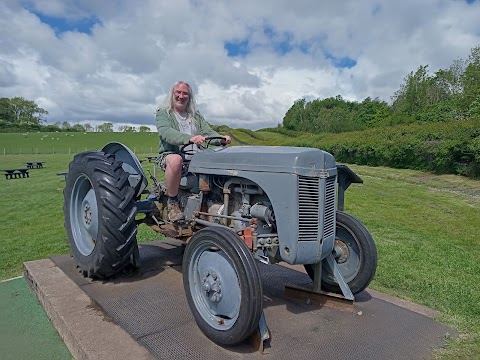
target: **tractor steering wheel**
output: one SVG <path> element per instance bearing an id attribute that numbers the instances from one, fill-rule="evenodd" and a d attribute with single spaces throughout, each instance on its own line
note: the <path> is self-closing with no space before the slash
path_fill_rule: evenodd
<path id="1" fill-rule="evenodd" d="M 225 139 L 225 137 L 221 136 L 212 136 L 210 137 L 206 137 L 205 140 L 206 145 L 198 144 L 197 145 L 198 148 L 202 150 L 208 149 L 212 141 L 220 139 L 221 140 Z M 193 143 L 189 141 L 188 143 L 183 145 L 180 149 L 180 153 L 184 155 L 188 155 L 190 156 L 195 154 L 195 151 L 191 150 L 186 150 L 186 147 L 195 143 Z"/>

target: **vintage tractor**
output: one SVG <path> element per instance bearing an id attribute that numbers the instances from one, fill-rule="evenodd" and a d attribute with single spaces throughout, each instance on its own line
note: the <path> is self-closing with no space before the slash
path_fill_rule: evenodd
<path id="1" fill-rule="evenodd" d="M 262 284 L 257 261 L 268 264 L 281 262 L 304 265 L 313 282 L 313 292 L 334 292 L 353 302 L 355 294 L 365 289 L 374 276 L 377 263 L 376 247 L 370 233 L 360 221 L 343 211 L 344 192 L 351 183 L 363 181 L 345 165 L 337 165 L 332 154 L 314 148 L 255 146 L 210 147 L 210 137 L 203 148 L 191 157 L 186 175 L 182 178 L 179 196 L 186 219 L 172 223 L 167 220 L 167 199 L 164 186 L 152 174 L 153 186 L 147 190 L 147 179 L 138 159 L 130 149 L 119 143 L 109 143 L 100 151 L 88 151 L 76 155 L 69 166 L 64 193 L 65 226 L 72 254 L 82 274 L 92 278 L 108 278 L 120 272 L 129 264 L 140 266 L 136 234 L 138 225 L 144 223 L 157 232 L 182 240 L 186 245 L 183 258 L 182 270 L 185 293 L 196 322 L 205 335 L 218 344 L 229 345 L 240 343 L 259 327 L 264 328 Z"/>

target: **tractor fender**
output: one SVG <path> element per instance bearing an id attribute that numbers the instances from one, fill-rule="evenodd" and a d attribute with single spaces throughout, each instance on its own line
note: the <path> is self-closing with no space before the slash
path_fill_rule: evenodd
<path id="1" fill-rule="evenodd" d="M 130 186 L 136 189 L 136 197 L 139 197 L 143 191 L 147 188 L 148 183 L 147 179 L 144 173 L 140 162 L 134 153 L 125 145 L 121 143 L 117 142 L 111 142 L 103 147 L 102 152 L 114 155 L 116 159 L 122 162 L 122 167 L 126 172 L 130 174 L 129 179 Z"/>

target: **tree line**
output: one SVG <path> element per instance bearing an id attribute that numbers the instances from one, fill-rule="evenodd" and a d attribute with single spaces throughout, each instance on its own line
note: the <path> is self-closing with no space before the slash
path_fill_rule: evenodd
<path id="1" fill-rule="evenodd" d="M 49 113 L 33 101 L 20 97 L 13 98 L 0 98 L 0 132 L 26 132 L 30 131 L 53 132 L 57 131 L 62 132 L 114 132 L 113 123 L 107 122 L 94 126 L 88 123 L 84 124 L 71 124 L 67 121 L 57 122 L 53 124 L 45 125 L 46 121 L 45 117 Z M 134 127 L 134 126 L 123 125 L 118 128 L 118 132 L 149 132 L 150 128 L 147 126 Z"/>
<path id="2" fill-rule="evenodd" d="M 428 65 L 421 66 L 415 71 L 410 72 L 405 78 L 399 89 L 391 97 L 392 103 L 390 104 L 377 98 L 373 99 L 369 97 L 360 102 L 344 100 L 341 96 L 313 100 L 308 102 L 304 99 L 296 100 L 285 115 L 281 127 L 290 130 L 314 133 L 337 133 L 368 129 L 380 126 L 387 126 L 403 124 L 439 122 L 454 120 L 464 120 L 480 116 L 480 45 L 472 49 L 467 59 L 456 59 L 448 69 L 440 69 L 432 75 L 429 74 Z"/>
<path id="3" fill-rule="evenodd" d="M 44 116 L 49 112 L 40 107 L 33 101 L 28 100 L 21 97 L 15 97 L 13 98 L 0 98 L 0 120 L 8 124 L 31 125 L 38 125 L 45 122 Z"/>
<path id="4" fill-rule="evenodd" d="M 56 122 L 53 126 L 58 127 L 61 131 L 84 132 L 114 132 L 113 123 L 108 122 L 94 126 L 88 123 L 84 124 L 77 124 L 71 125 L 69 122 L 65 121 L 63 122 Z M 150 132 L 150 128 L 144 125 L 137 127 L 133 126 L 123 125 L 118 127 L 117 132 Z"/>

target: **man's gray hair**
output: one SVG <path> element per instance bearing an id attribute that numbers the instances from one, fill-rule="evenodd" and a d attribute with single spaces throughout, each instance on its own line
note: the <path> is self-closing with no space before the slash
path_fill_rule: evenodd
<path id="1" fill-rule="evenodd" d="M 196 103 L 194 94 L 192 88 L 187 82 L 183 81 L 178 81 L 174 83 L 169 92 L 165 98 L 164 103 L 162 107 L 164 109 L 174 111 L 174 93 L 175 87 L 181 84 L 185 84 L 188 88 L 189 98 L 186 108 L 187 113 L 193 116 L 195 115 L 196 111 Z"/>

